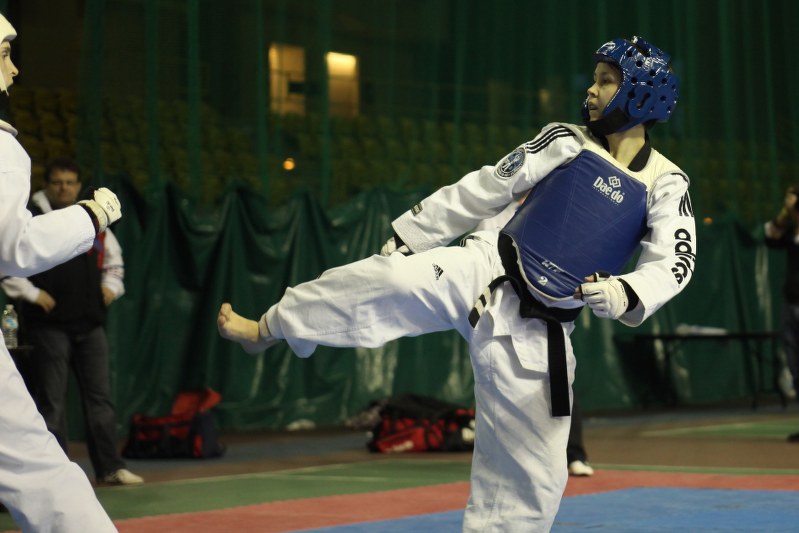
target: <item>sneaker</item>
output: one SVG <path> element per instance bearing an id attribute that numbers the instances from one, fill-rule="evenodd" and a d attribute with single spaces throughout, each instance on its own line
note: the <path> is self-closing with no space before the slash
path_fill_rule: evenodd
<path id="1" fill-rule="evenodd" d="M 569 475 L 576 476 L 592 476 L 594 473 L 594 469 L 585 462 L 578 460 L 572 462 L 568 465 L 568 469 Z"/>
<path id="2" fill-rule="evenodd" d="M 140 484 L 144 482 L 143 478 L 135 474 L 124 468 L 122 468 L 104 476 L 102 479 L 103 484 L 104 483 L 115 485 L 129 485 Z"/>

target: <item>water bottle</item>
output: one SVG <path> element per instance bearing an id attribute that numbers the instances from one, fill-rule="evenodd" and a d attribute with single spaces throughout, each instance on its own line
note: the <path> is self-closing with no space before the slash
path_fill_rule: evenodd
<path id="1" fill-rule="evenodd" d="M 18 340 L 17 336 L 19 323 L 17 314 L 12 304 L 7 304 L 2 315 L 2 320 L 0 323 L 6 347 L 10 349 L 18 347 Z"/>

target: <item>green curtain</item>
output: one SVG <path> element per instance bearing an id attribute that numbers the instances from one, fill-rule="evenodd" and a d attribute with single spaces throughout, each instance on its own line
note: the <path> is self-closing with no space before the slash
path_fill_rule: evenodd
<path id="1" fill-rule="evenodd" d="M 400 194 L 381 187 L 361 194 L 339 209 L 325 209 L 311 193 L 299 193 L 278 209 L 244 187 L 228 190 L 219 210 L 198 217 L 185 196 L 171 187 L 145 201 L 127 181 L 112 182 L 125 207 L 125 217 L 116 229 L 125 253 L 127 294 L 111 307 L 109 329 L 112 351 L 113 388 L 121 424 L 134 412 L 166 413 L 179 390 L 209 386 L 222 393 L 224 400 L 217 410 L 222 428 L 241 430 L 282 427 L 304 418 L 320 426 L 338 425 L 377 399 L 410 391 L 471 405 L 473 380 L 466 344 L 454 331 L 401 339 L 378 349 L 336 349 L 320 347 L 310 359 L 295 358 L 284 344 L 254 357 L 218 337 L 214 320 L 220 303 L 228 300 L 245 316 L 258 317 L 290 286 L 314 278 L 326 269 L 365 257 L 378 250 L 390 232 L 389 221 L 427 193 L 422 190 Z M 669 333 L 686 326 L 720 327 L 735 332 L 773 331 L 780 301 L 779 294 L 784 260 L 780 253 L 765 248 L 759 227 L 747 228 L 732 218 L 699 228 L 697 270 L 689 288 L 639 328 L 629 328 L 583 311 L 571 339 L 578 359 L 576 390 L 587 412 L 671 406 L 674 399 L 686 406 L 749 399 L 754 366 L 753 352 L 740 343 L 709 340 L 676 345 L 667 368 L 662 346 L 635 338 L 639 334 Z M 777 367 L 769 344 L 761 376 L 755 376 L 763 390 L 772 391 Z"/>

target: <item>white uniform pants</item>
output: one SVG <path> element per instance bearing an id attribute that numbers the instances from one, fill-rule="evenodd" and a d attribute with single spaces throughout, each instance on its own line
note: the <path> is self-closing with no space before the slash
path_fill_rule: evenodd
<path id="1" fill-rule="evenodd" d="M 46 426 L 27 390 L 5 345 L 0 342 L 0 500 L 8 509 L 23 532 L 50 533 L 95 533 L 116 532 L 117 530 L 100 504 L 83 470 L 68 459 Z"/>
<path id="2" fill-rule="evenodd" d="M 439 248 L 406 257 L 397 252 L 388 257 L 375 256 L 327 271 L 316 280 L 287 289 L 283 298 L 262 316 L 274 336 L 285 339 L 296 354 L 307 358 L 319 344 L 340 347 L 378 347 L 393 339 L 455 328 L 469 343 L 475 378 L 476 436 L 471 479 L 471 493 L 464 520 L 463 531 L 548 532 L 553 522 L 567 481 L 566 448 L 570 422 L 569 417 L 551 418 L 547 358 L 546 325 L 540 320 L 519 318 L 517 297 L 508 284 L 497 289 L 475 329 L 468 324 L 468 315 L 479 296 L 492 280 L 504 273 L 495 245 L 496 232 L 479 233 L 480 239 L 468 239 L 464 247 Z M 574 374 L 574 358 L 568 337 L 566 342 L 570 382 Z M 572 324 L 564 324 L 564 333 L 571 333 Z"/>

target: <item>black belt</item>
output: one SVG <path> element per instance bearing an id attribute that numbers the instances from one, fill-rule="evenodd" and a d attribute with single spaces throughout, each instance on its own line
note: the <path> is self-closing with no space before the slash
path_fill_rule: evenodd
<path id="1" fill-rule="evenodd" d="M 515 257 L 515 250 L 505 235 L 500 235 L 500 252 L 507 274 L 494 279 L 470 312 L 469 319 L 471 326 L 475 327 L 494 290 L 503 283 L 510 282 L 520 301 L 519 313 L 522 318 L 535 318 L 545 321 L 547 328 L 547 349 L 552 417 L 570 416 L 570 404 L 565 340 L 561 323 L 573 322 L 581 312 L 582 307 L 567 309 L 547 307 L 532 296 L 521 279 Z M 508 240 L 503 242 L 505 236 Z"/>

